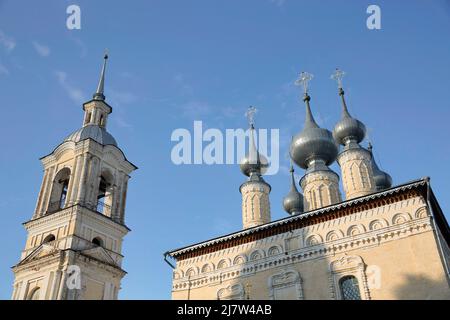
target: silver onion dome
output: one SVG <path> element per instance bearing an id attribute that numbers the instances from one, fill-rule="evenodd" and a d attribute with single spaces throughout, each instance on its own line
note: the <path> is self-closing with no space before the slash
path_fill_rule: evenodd
<path id="1" fill-rule="evenodd" d="M 342 103 L 343 107 L 341 120 L 337 123 L 333 131 L 333 136 L 338 144 L 345 145 L 352 141 L 359 143 L 365 138 L 366 132 L 366 128 L 364 124 L 360 121 L 354 118 L 349 114 L 344 97 L 344 92 L 342 88 L 339 88 L 339 94 L 342 99 Z"/>
<path id="2" fill-rule="evenodd" d="M 378 191 L 379 191 L 390 188 L 392 185 L 392 180 L 391 176 L 387 173 L 379 169 L 374 158 L 372 151 L 372 146 L 369 142 L 368 151 L 370 152 L 372 159 L 372 166 L 373 176 L 377 192 Z"/>
<path id="3" fill-rule="evenodd" d="M 308 94 L 305 94 L 304 101 L 306 105 L 306 114 L 304 128 L 299 134 L 295 135 L 291 143 L 290 150 L 290 155 L 293 161 L 299 166 L 304 169 L 308 168 L 310 162 L 314 160 L 322 160 L 327 165 L 332 164 L 336 159 L 338 152 L 338 147 L 333 138 L 332 134 L 329 130 L 319 127 L 315 121 L 312 115 L 309 102 L 310 98 Z"/>
<path id="4" fill-rule="evenodd" d="M 247 154 L 241 159 L 240 164 L 240 168 L 243 174 L 249 177 L 253 173 L 258 174 L 256 175 L 261 175 L 265 174 L 268 168 L 268 160 L 264 155 L 260 154 L 256 147 L 254 137 L 254 132 L 255 130 L 253 124 L 251 124 L 249 135 L 250 135 L 250 139 L 249 150 Z"/>
<path id="5" fill-rule="evenodd" d="M 106 129 L 97 125 L 88 125 L 79 129 L 72 133 L 64 139 L 64 142 L 69 141 L 78 142 L 87 139 L 91 139 L 103 145 L 113 145 L 117 147 L 117 142 L 111 134 L 106 131 Z"/>
<path id="6" fill-rule="evenodd" d="M 303 211 L 303 196 L 298 190 L 295 183 L 293 166 L 291 165 L 290 171 L 291 175 L 291 188 L 289 192 L 283 199 L 283 204 L 284 210 L 288 213 L 292 215 L 302 213 Z"/>

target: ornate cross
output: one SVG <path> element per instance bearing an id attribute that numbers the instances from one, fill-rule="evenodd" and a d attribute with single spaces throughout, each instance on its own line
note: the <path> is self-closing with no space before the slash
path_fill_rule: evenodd
<path id="1" fill-rule="evenodd" d="M 305 72 L 301 72 L 298 79 L 295 81 L 295 85 L 299 86 L 303 86 L 304 91 L 305 95 L 308 93 L 308 89 L 309 81 L 311 81 L 313 79 L 313 75 L 309 73 Z"/>
<path id="2" fill-rule="evenodd" d="M 257 108 L 252 106 L 250 106 L 247 110 L 245 114 L 245 115 L 247 118 L 250 126 L 253 126 L 254 124 L 254 118 L 257 112 Z"/>
<path id="3" fill-rule="evenodd" d="M 338 84 L 338 88 L 341 89 L 343 88 L 342 81 L 342 80 L 346 73 L 343 71 L 337 68 L 336 68 L 335 72 L 331 75 L 331 79 L 335 80 Z"/>

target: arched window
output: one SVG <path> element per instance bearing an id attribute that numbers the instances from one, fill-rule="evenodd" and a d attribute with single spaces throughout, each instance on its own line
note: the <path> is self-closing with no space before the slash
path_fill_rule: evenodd
<path id="1" fill-rule="evenodd" d="M 60 200 L 59 208 L 64 208 L 66 201 L 68 188 L 69 180 L 68 178 L 62 181 L 62 189 L 61 193 Z"/>
<path id="2" fill-rule="evenodd" d="M 97 197 L 97 202 L 96 211 L 105 215 L 111 218 L 111 211 L 113 200 L 112 202 L 113 193 L 112 195 L 113 187 L 112 189 L 113 181 L 113 176 L 107 171 L 101 174 Z"/>
<path id="3" fill-rule="evenodd" d="M 91 112 L 88 112 L 86 115 L 85 121 L 85 125 L 89 123 L 90 123 L 91 119 Z"/>
<path id="4" fill-rule="evenodd" d="M 100 237 L 96 237 L 92 239 L 92 243 L 97 246 L 102 246 L 103 244 L 103 242 L 101 238 Z"/>
<path id="5" fill-rule="evenodd" d="M 28 300 L 39 300 L 40 292 L 40 287 L 37 287 L 33 289 L 30 294 L 28 298 Z"/>
<path id="6" fill-rule="evenodd" d="M 42 242 L 43 244 L 46 243 L 53 241 L 56 239 L 54 235 L 52 234 L 50 234 L 46 236 Z"/>
<path id="7" fill-rule="evenodd" d="M 100 117 L 99 124 L 102 128 L 104 125 L 104 116 L 103 113 Z"/>
<path id="8" fill-rule="evenodd" d="M 67 196 L 70 177 L 71 172 L 69 168 L 64 168 L 58 172 L 55 177 L 53 183 L 50 201 L 48 209 L 48 213 L 52 213 L 64 208 L 67 204 Z"/>
<path id="9" fill-rule="evenodd" d="M 345 300 L 361 300 L 360 290 L 359 287 L 358 282 L 355 276 L 343 276 L 339 281 L 339 285 L 341 293 L 342 299 Z"/>

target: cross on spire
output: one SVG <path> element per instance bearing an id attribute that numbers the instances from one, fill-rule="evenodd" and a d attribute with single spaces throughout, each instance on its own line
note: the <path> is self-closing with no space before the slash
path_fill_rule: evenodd
<path id="1" fill-rule="evenodd" d="M 308 89 L 309 83 L 313 78 L 314 76 L 311 74 L 307 72 L 301 72 L 298 79 L 295 81 L 295 85 L 300 86 L 302 86 L 304 90 L 304 94 L 307 95 L 308 93 Z"/>
<path id="2" fill-rule="evenodd" d="M 338 88 L 341 89 L 343 88 L 342 80 L 346 73 L 338 68 L 336 68 L 335 72 L 332 74 L 330 78 L 336 81 L 338 85 Z"/>
<path id="3" fill-rule="evenodd" d="M 252 106 L 250 106 L 247 110 L 245 114 L 246 118 L 247 117 L 249 124 L 249 126 L 253 128 L 254 126 L 254 119 L 257 112 L 258 111 L 256 107 Z"/>

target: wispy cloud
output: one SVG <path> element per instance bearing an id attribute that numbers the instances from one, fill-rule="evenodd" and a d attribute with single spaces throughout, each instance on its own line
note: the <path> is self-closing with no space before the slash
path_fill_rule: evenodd
<path id="1" fill-rule="evenodd" d="M 11 52 L 16 46 L 16 42 L 15 41 L 12 37 L 8 36 L 1 30 L 0 31 L 0 45 L 4 47 L 7 52 Z"/>
<path id="2" fill-rule="evenodd" d="M 48 57 L 50 54 L 50 48 L 47 46 L 40 43 L 36 41 L 33 41 L 32 43 L 37 53 L 42 57 Z"/>
<path id="3" fill-rule="evenodd" d="M 128 122 L 121 116 L 120 115 L 116 115 L 114 118 L 115 121 L 118 127 L 123 128 L 129 129 L 133 129 L 133 125 L 132 125 Z"/>
<path id="4" fill-rule="evenodd" d="M 130 92 L 113 90 L 108 90 L 108 95 L 110 99 L 114 104 L 118 105 L 129 104 L 133 103 L 137 100 L 137 96 L 134 94 Z"/>
<path id="5" fill-rule="evenodd" d="M 271 0 L 269 1 L 279 7 L 283 6 L 285 4 L 286 0 Z"/>
<path id="6" fill-rule="evenodd" d="M 126 120 L 126 114 L 124 106 L 132 104 L 138 100 L 138 96 L 131 92 L 125 91 L 119 91 L 111 88 L 107 88 L 107 95 L 108 99 L 114 106 L 118 112 L 114 118 L 115 122 L 118 127 L 132 130 L 135 127 L 131 124 Z"/>
<path id="7" fill-rule="evenodd" d="M 75 102 L 79 104 L 83 103 L 84 99 L 84 95 L 82 91 L 71 84 L 67 81 L 67 73 L 63 71 L 56 71 L 55 74 L 56 77 L 58 82 L 61 86 L 68 94 L 71 99 Z"/>
<path id="8" fill-rule="evenodd" d="M 212 111 L 212 107 L 206 102 L 198 101 L 190 101 L 181 106 L 181 114 L 185 117 L 192 119 L 196 119 L 200 120 L 200 117 L 202 117 L 210 115 Z"/>
<path id="9" fill-rule="evenodd" d="M 71 40 L 79 47 L 80 51 L 80 57 L 83 58 L 87 56 L 88 48 L 87 50 L 87 45 L 80 39 L 75 37 L 71 37 Z"/>
<path id="10" fill-rule="evenodd" d="M 9 71 L 4 65 L 0 64 L 0 75 L 9 75 Z"/>
<path id="11" fill-rule="evenodd" d="M 179 89 L 181 94 L 184 95 L 193 95 L 194 91 L 192 86 L 187 82 L 184 75 L 180 73 L 178 73 L 174 75 L 173 79 Z"/>

